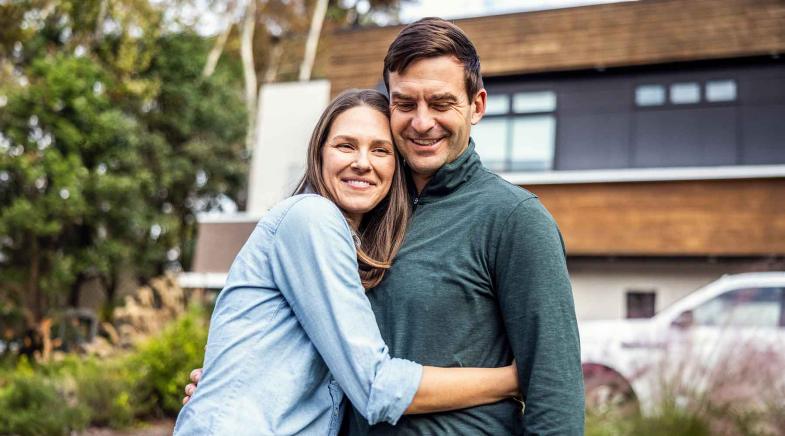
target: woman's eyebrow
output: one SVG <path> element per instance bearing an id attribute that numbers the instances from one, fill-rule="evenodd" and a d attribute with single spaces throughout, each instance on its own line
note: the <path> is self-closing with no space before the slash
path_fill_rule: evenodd
<path id="1" fill-rule="evenodd" d="M 333 137 L 332 137 L 330 141 L 333 142 L 339 141 L 352 142 L 352 143 L 357 141 L 354 137 L 346 135 L 337 135 Z"/>

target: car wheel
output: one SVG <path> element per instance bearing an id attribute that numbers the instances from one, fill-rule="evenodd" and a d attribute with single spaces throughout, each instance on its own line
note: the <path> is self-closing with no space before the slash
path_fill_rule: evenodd
<path id="1" fill-rule="evenodd" d="M 612 414 L 622 416 L 631 416 L 639 413 L 640 409 L 637 397 L 628 381 L 616 371 L 600 365 L 583 365 L 586 406 L 588 411 L 600 414 Z"/>

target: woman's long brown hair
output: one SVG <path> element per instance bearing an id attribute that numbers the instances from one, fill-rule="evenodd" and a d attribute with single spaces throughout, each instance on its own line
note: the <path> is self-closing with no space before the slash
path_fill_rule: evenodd
<path id="1" fill-rule="evenodd" d="M 365 214 L 358 230 L 359 242 L 356 247 L 361 281 L 366 290 L 375 287 L 382 279 L 386 270 L 390 268 L 393 259 L 402 245 L 410 213 L 410 208 L 403 169 L 402 159 L 396 150 L 396 168 L 388 195 L 372 210 Z M 313 132 L 309 143 L 305 173 L 293 194 L 301 194 L 310 190 L 335 202 L 328 191 L 322 173 L 322 150 L 334 120 L 342 113 L 357 106 L 365 106 L 378 111 L 389 119 L 390 115 L 388 98 L 383 94 L 374 90 L 362 89 L 351 89 L 340 94 L 329 104 L 322 114 Z"/>

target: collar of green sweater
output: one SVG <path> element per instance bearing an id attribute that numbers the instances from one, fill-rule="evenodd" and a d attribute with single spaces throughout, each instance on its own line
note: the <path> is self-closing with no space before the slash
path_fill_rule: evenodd
<path id="1" fill-rule="evenodd" d="M 444 165 L 438 170 L 427 184 L 418 197 L 414 189 L 414 183 L 408 183 L 412 190 L 412 194 L 413 198 L 418 198 L 418 203 L 425 203 L 435 201 L 454 192 L 467 182 L 481 169 L 482 165 L 479 157 L 475 151 L 475 145 L 471 137 L 467 149 L 452 162 Z"/>

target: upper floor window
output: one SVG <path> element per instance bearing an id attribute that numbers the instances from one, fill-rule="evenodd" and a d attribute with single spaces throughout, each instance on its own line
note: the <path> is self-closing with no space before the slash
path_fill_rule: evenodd
<path id="1" fill-rule="evenodd" d="M 557 97 L 555 92 L 550 90 L 539 90 L 493 95 L 488 97 L 486 114 L 481 122 L 472 128 L 472 135 L 477 147 L 477 151 L 485 165 L 493 171 L 552 170 L 556 135 L 556 122 L 555 113 L 557 105 Z"/>
<path id="2" fill-rule="evenodd" d="M 657 106 L 665 103 L 665 87 L 661 85 L 641 85 L 636 88 L 635 98 L 637 106 Z"/>
<path id="3" fill-rule="evenodd" d="M 710 102 L 717 102 L 732 101 L 736 99 L 736 82 L 733 80 L 716 80 L 706 82 L 706 100 Z"/>
<path id="4" fill-rule="evenodd" d="M 675 83 L 670 86 L 670 102 L 674 104 L 692 104 L 700 102 L 700 85 L 695 82 L 685 82 L 683 83 Z"/>
<path id="5" fill-rule="evenodd" d="M 635 104 L 639 107 L 650 107 L 663 106 L 667 104 L 675 105 L 696 104 L 703 102 L 714 103 L 735 101 L 737 97 L 737 88 L 736 81 L 731 79 L 712 80 L 701 83 L 696 81 L 672 83 L 668 86 L 661 84 L 646 84 L 638 85 L 635 89 Z"/>

